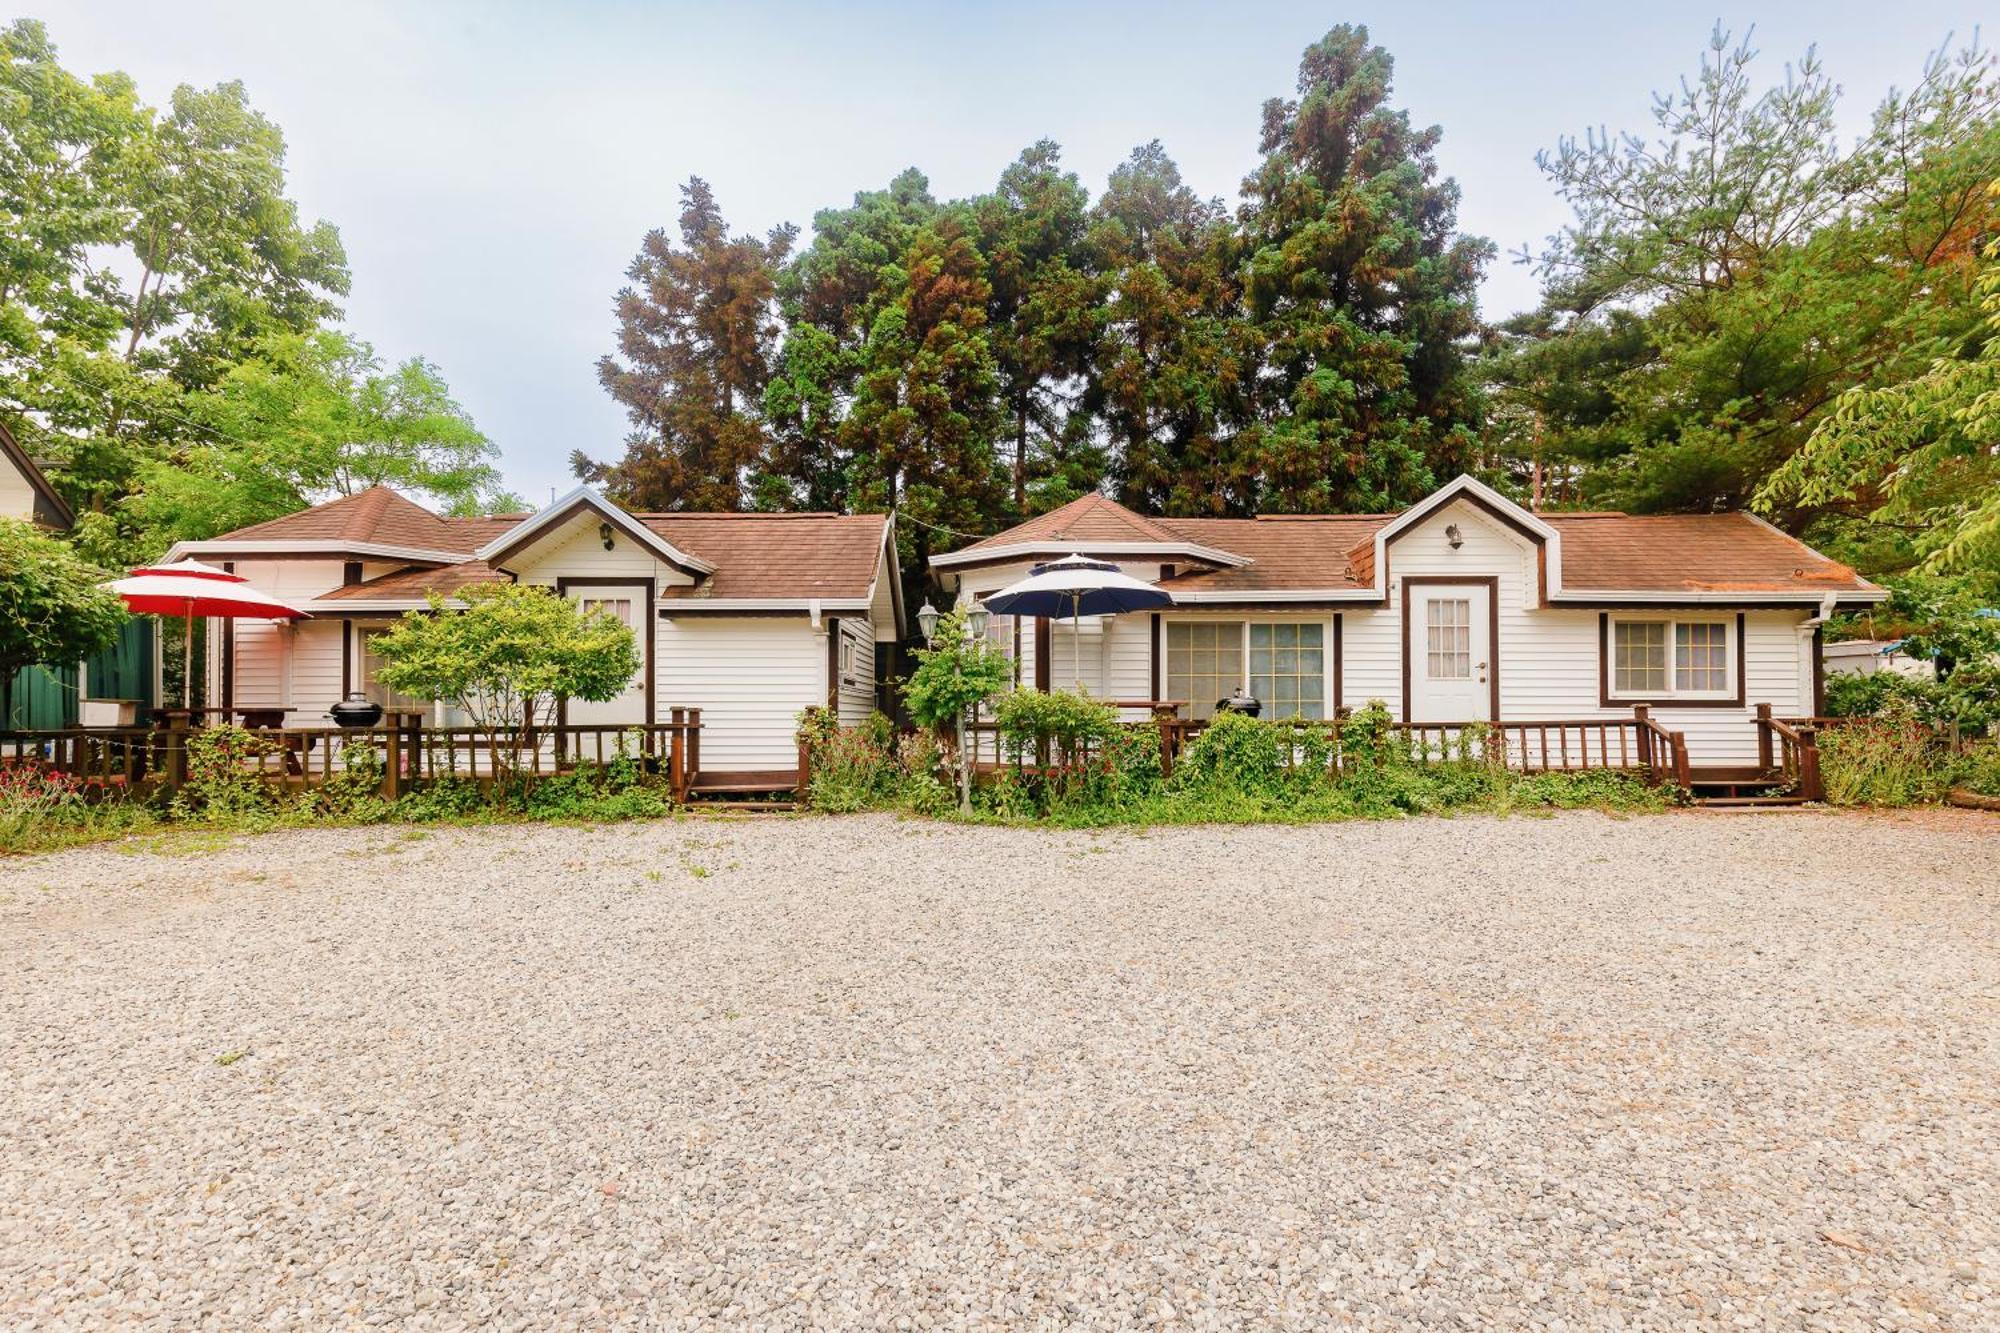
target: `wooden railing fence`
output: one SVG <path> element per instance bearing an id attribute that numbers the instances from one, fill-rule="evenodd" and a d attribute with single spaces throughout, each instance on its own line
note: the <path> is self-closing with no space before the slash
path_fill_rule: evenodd
<path id="1" fill-rule="evenodd" d="M 474 727 L 429 727 L 410 720 L 368 728 L 310 727 L 241 729 L 244 745 L 229 761 L 233 769 L 295 792 L 324 786 L 363 766 L 381 771 L 380 794 L 393 800 L 423 782 L 454 778 L 488 784 L 501 777 L 529 783 L 626 758 L 667 783 L 674 801 L 684 801 L 700 775 L 700 709 L 673 709 L 668 722 L 647 724 L 567 724 L 489 731 Z M 189 744 L 200 730 L 173 724 L 160 727 L 0 731 L 0 764 L 35 763 L 76 778 L 92 796 L 179 791 L 189 780 Z"/>
<path id="2" fill-rule="evenodd" d="M 1629 717 L 1462 723 L 1391 723 L 1389 731 L 1401 753 L 1415 763 L 1492 762 L 1526 773 L 1569 772 L 1599 769 L 1633 772 L 1653 783 L 1669 781 L 1686 788 L 1691 771 L 1685 734 L 1663 728 L 1642 705 Z M 1074 768 L 1102 761 L 1101 744 L 1085 741 L 1064 750 L 1046 742 L 1040 747 L 1009 745 L 994 722 L 982 720 L 968 725 L 969 743 L 982 771 L 1005 766 L 1022 775 L 1045 768 Z M 1298 744 L 1286 748 L 1287 763 L 1307 762 L 1309 756 L 1322 756 L 1330 769 L 1347 763 L 1342 740 L 1343 716 L 1328 720 L 1293 719 L 1283 723 L 1299 734 Z M 1128 729 L 1157 728 L 1163 773 L 1170 776 L 1188 746 L 1209 724 L 1159 711 L 1151 720 L 1121 723 Z"/>

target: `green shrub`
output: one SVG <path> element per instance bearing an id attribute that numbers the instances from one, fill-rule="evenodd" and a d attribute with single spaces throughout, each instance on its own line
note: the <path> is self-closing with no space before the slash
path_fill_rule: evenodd
<path id="1" fill-rule="evenodd" d="M 445 777 L 424 782 L 394 803 L 392 816 L 400 821 L 421 823 L 463 821 L 479 815 L 493 813 L 487 797 L 478 782 L 466 777 Z"/>
<path id="2" fill-rule="evenodd" d="M 920 731 L 899 735 L 896 745 L 896 767 L 898 778 L 897 802 L 912 812 L 933 817 L 945 814 L 956 808 L 957 798 L 951 784 L 943 777 L 947 764 L 947 755 L 933 733 Z"/>
<path id="3" fill-rule="evenodd" d="M 1110 741 L 1121 729 L 1115 707 L 1079 693 L 1021 688 L 999 693 L 988 704 L 1007 758 L 1031 761 L 1043 755 L 1051 765 L 1063 765 L 1078 762 Z"/>
<path id="4" fill-rule="evenodd" d="M 1976 794 L 1990 796 L 2000 796 L 2000 743 L 1987 742 L 1982 744 L 1962 759 L 1956 778 L 1956 785 Z"/>
<path id="5" fill-rule="evenodd" d="M 841 728 L 833 709 L 813 706 L 800 713 L 798 737 L 806 750 L 810 767 L 807 794 L 813 809 L 839 813 L 870 809 L 893 803 L 900 785 L 893 724 L 886 716 L 875 712 L 862 727 Z"/>
<path id="6" fill-rule="evenodd" d="M 1238 712 L 1219 712 L 1184 750 L 1174 771 L 1173 782 L 1179 790 L 1210 793 L 1224 789 L 1259 799 L 1282 798 L 1292 790 L 1292 775 L 1286 758 L 1293 728 L 1263 722 Z"/>
<path id="7" fill-rule="evenodd" d="M 1555 772 L 1513 776 L 1504 793 L 1510 806 L 1638 811 L 1665 810 L 1674 800 L 1673 790 L 1665 786 L 1652 787 L 1635 775 L 1609 770 L 1588 770 L 1572 772 Z"/>
<path id="8" fill-rule="evenodd" d="M 1934 726 L 1918 720 L 1912 707 L 1890 705 L 1882 716 L 1858 719 L 1819 730 L 1817 741 L 1827 800 L 1835 805 L 1901 807 L 1941 800 L 1954 784 L 1964 764 Z"/>
<path id="9" fill-rule="evenodd" d="M 186 778 L 170 804 L 175 819 L 186 821 L 255 823 L 277 814 L 279 804 L 277 786 L 264 776 L 266 769 L 282 750 L 272 739 L 231 724 L 194 729 L 183 733 Z"/>

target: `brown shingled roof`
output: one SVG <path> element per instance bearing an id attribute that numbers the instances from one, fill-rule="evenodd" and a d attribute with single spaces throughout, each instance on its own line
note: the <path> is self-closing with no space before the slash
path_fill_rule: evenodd
<path id="1" fill-rule="evenodd" d="M 410 565 L 361 583 L 342 586 L 320 595 L 320 601 L 422 601 L 432 593 L 449 596 L 470 585 L 506 582 L 508 576 L 480 561 L 469 560 L 440 566 Z"/>
<path id="2" fill-rule="evenodd" d="M 1539 515 L 1562 535 L 1564 592 L 1600 590 L 1749 592 L 1852 591 L 1870 587 L 1852 568 L 1826 558 L 1795 539 L 1744 513 L 1698 515 L 1546 514 Z"/>
<path id="3" fill-rule="evenodd" d="M 1235 592 L 1360 589 L 1369 586 L 1367 577 L 1351 578 L 1347 550 L 1352 543 L 1365 541 L 1393 515 L 1338 515 L 1334 516 L 1267 516 L 1251 519 L 1173 519 L 1160 521 L 1192 542 L 1243 556 L 1253 563 L 1242 567 L 1194 570 L 1179 574 L 1161 585 L 1177 592 Z"/>
<path id="4" fill-rule="evenodd" d="M 874 583 L 888 519 L 884 515 L 651 513 L 634 517 L 674 546 L 716 566 L 715 572 L 692 588 L 663 588 L 661 597 L 792 599 L 867 597 Z M 223 535 L 216 540 L 391 544 L 468 556 L 529 517 L 514 515 L 457 518 L 438 516 L 385 486 Z M 428 570 L 413 566 L 327 594 L 327 600 L 420 599 L 432 590 L 447 593 L 465 584 L 503 577 L 483 564 L 472 562 Z"/>
<path id="5" fill-rule="evenodd" d="M 1146 518 L 1103 496 L 1093 493 L 1015 526 L 1002 533 L 961 548 L 961 553 L 993 546 L 1009 546 L 1033 543 L 1144 542 L 1173 542 L 1185 539 L 1161 522 Z"/>
<path id="6" fill-rule="evenodd" d="M 388 487 L 380 485 L 300 511 L 228 533 L 214 540 L 376 543 L 467 555 L 484 543 L 480 526 L 493 520 L 453 520 L 435 514 Z"/>
<path id="7" fill-rule="evenodd" d="M 1537 516 L 1562 534 L 1564 592 L 1587 594 L 1594 591 L 1672 594 L 1682 592 L 1803 593 L 1872 591 L 1853 571 L 1747 514 L 1635 516 L 1618 513 L 1541 513 Z M 1252 562 L 1240 568 L 1186 568 L 1162 584 L 1175 592 L 1241 593 L 1249 601 L 1259 592 L 1364 590 L 1373 587 L 1375 534 L 1396 515 L 1263 516 L 1253 519 L 1147 519 L 1095 494 L 968 547 L 964 551 L 1070 541 L 1140 541 L 1187 544 L 1230 552 Z"/>
<path id="8" fill-rule="evenodd" d="M 661 588 L 661 600 L 720 598 L 799 599 L 868 597 L 876 577 L 889 518 L 881 514 L 767 513 L 719 514 L 672 513 L 637 515 L 642 523 L 676 547 L 715 565 L 715 572 L 692 587 Z"/>

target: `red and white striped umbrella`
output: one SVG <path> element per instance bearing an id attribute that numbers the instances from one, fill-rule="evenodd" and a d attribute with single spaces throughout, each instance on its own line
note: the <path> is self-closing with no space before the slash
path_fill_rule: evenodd
<path id="1" fill-rule="evenodd" d="M 126 577 L 100 585 L 119 595 L 133 613 L 183 617 L 186 622 L 184 663 L 191 662 L 192 620 L 207 617 L 291 620 L 307 617 L 309 613 L 249 586 L 245 577 L 189 559 L 169 564 L 135 569 Z M 184 708 L 191 699 L 191 671 L 183 668 Z"/>

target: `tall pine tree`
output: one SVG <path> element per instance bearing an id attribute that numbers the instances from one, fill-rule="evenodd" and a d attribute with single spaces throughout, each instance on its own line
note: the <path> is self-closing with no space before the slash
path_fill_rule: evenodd
<path id="1" fill-rule="evenodd" d="M 1388 105 L 1393 59 L 1358 26 L 1340 25 L 1303 54 L 1296 100 L 1274 99 L 1264 105 L 1263 164 L 1245 180 L 1241 213 L 1245 295 L 1261 363 L 1255 382 L 1254 419 L 1244 439 L 1263 476 L 1262 506 L 1283 511 L 1382 510 L 1413 500 L 1470 457 L 1478 404 L 1466 363 L 1467 343 L 1478 328 L 1475 289 L 1492 246 L 1456 232 L 1457 186 L 1439 175 L 1434 153 L 1441 131 L 1413 128 L 1406 113 Z"/>
<path id="2" fill-rule="evenodd" d="M 1090 373 L 1087 406 L 1112 451 L 1114 488 L 1121 502 L 1145 512 L 1194 516 L 1251 513 L 1258 500 L 1254 465 L 1237 446 L 1234 434 L 1246 410 L 1245 350 L 1230 222 L 1221 201 L 1198 198 L 1158 141 L 1139 147 L 1113 173 L 1093 212 L 1090 246 L 1092 265 L 1105 274 L 1106 302 Z"/>
<path id="3" fill-rule="evenodd" d="M 971 211 L 989 282 L 988 327 L 1006 414 L 1013 508 L 1017 514 L 1055 507 L 1100 484 L 1104 458 L 1077 409 L 1091 352 L 1102 318 L 1102 284 L 1089 268 L 1083 248 L 1088 220 L 1089 194 L 1074 174 L 1061 170 L 1059 145 L 1044 139 L 1029 147 L 1003 172 L 995 192 L 972 202 Z M 1030 504 L 1031 487 L 1040 503 Z"/>
<path id="4" fill-rule="evenodd" d="M 745 485 L 765 455 L 765 433 L 759 414 L 777 344 L 776 279 L 797 235 L 794 226 L 780 226 L 764 239 L 730 235 L 707 182 L 694 177 L 682 190 L 678 248 L 661 228 L 647 234 L 617 300 L 619 353 L 598 362 L 599 381 L 626 408 L 631 425 L 624 458 L 612 465 L 597 464 L 578 451 L 571 464 L 579 477 L 600 482 L 624 505 L 647 510 L 735 510 L 745 507 Z"/>

